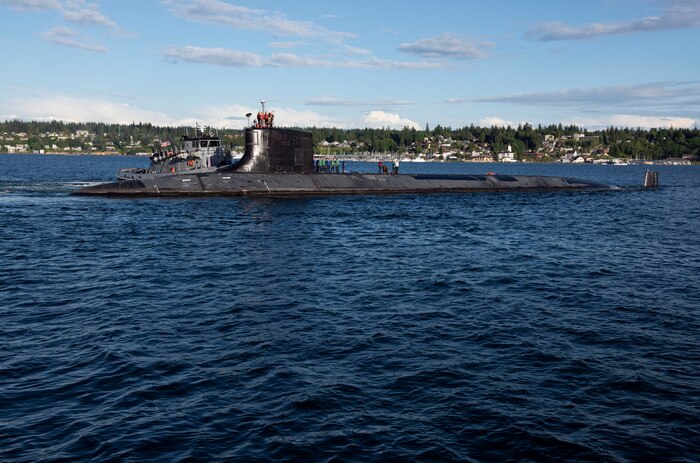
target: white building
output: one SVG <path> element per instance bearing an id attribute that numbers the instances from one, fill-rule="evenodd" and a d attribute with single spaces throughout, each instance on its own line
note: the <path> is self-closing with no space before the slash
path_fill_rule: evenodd
<path id="1" fill-rule="evenodd" d="M 512 152 L 512 148 L 510 144 L 509 146 L 508 144 L 507 151 L 505 152 L 498 153 L 498 158 L 499 162 L 517 162 L 515 158 L 515 153 Z"/>

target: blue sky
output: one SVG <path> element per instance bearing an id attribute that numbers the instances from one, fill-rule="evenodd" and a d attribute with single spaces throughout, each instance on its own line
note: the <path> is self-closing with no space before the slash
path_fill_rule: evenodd
<path id="1" fill-rule="evenodd" d="M 0 0 L 0 46 L 3 64 L 0 76 L 0 119 L 130 122 L 149 122 L 162 125 L 200 124 L 236 128 L 245 125 L 245 113 L 258 110 L 260 100 L 265 100 L 280 124 L 301 126 L 372 127 L 498 125 L 573 123 L 592 129 L 608 126 L 655 127 L 700 127 L 700 0 L 526 0 L 342 1 L 144 0 Z"/>

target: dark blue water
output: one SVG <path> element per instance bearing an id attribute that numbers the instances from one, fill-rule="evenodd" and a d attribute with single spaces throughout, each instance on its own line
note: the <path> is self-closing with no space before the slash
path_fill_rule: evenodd
<path id="1" fill-rule="evenodd" d="M 699 461 L 700 445 L 700 167 L 658 167 L 663 188 L 655 192 L 629 188 L 611 192 L 497 193 L 272 199 L 228 198 L 180 199 L 112 199 L 69 196 L 70 191 L 90 182 L 111 180 L 117 168 L 144 164 L 140 158 L 4 155 L 0 157 L 0 461 L 505 461 Z M 626 186 L 642 184 L 643 166 L 402 164 L 402 172 L 512 173 L 565 175 Z M 372 170 L 375 166 L 350 163 L 348 168 Z"/>

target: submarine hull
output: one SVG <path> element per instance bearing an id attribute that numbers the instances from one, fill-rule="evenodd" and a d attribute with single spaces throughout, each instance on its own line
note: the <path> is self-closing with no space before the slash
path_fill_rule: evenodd
<path id="1" fill-rule="evenodd" d="M 280 196 L 374 194 L 426 193 L 498 191 L 607 190 L 611 190 L 608 185 L 565 177 L 504 175 L 387 175 L 360 173 L 343 174 L 265 173 L 243 173 L 234 171 L 185 175 L 113 182 L 91 186 L 75 192 L 80 195 L 133 196 Z"/>
<path id="2" fill-rule="evenodd" d="M 198 196 L 217 195 L 240 196 L 292 196 L 315 195 L 415 193 L 551 190 L 608 190 L 608 185 L 562 177 L 493 175 L 444 175 L 380 174 L 358 173 L 342 174 L 314 173 L 312 133 L 302 130 L 264 127 L 245 129 L 245 153 L 237 164 L 212 172 L 188 172 L 162 173 L 146 172 L 133 179 L 97 185 L 78 190 L 75 194 L 86 195 L 131 196 Z"/>

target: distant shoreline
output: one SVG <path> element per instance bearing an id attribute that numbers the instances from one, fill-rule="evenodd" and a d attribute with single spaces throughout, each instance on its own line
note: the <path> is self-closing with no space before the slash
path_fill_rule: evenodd
<path id="1" fill-rule="evenodd" d="M 585 162 L 579 163 L 555 161 L 551 160 L 545 161 L 513 161 L 509 162 L 491 161 L 476 161 L 468 160 L 464 161 L 454 160 L 441 160 L 437 159 L 425 160 L 411 160 L 399 158 L 400 163 L 414 163 L 418 164 L 427 163 L 472 164 L 506 165 L 511 164 L 551 164 L 586 165 L 609 165 L 617 167 L 632 166 L 681 166 L 700 165 L 700 162 L 683 159 L 667 159 L 655 161 L 644 161 L 630 160 L 625 164 L 617 165 L 606 163 L 601 163 Z M 124 154 L 113 152 L 71 153 L 60 152 L 38 153 L 16 153 L 0 152 L 0 155 L 7 155 L 24 156 L 28 155 L 49 156 L 108 156 L 131 157 L 148 157 L 150 154 Z M 379 162 L 390 163 L 398 157 L 390 155 L 384 158 L 364 159 L 358 159 L 354 157 L 332 156 L 334 158 L 349 162 L 359 162 L 374 163 Z M 324 157 L 327 155 L 320 155 Z"/>

